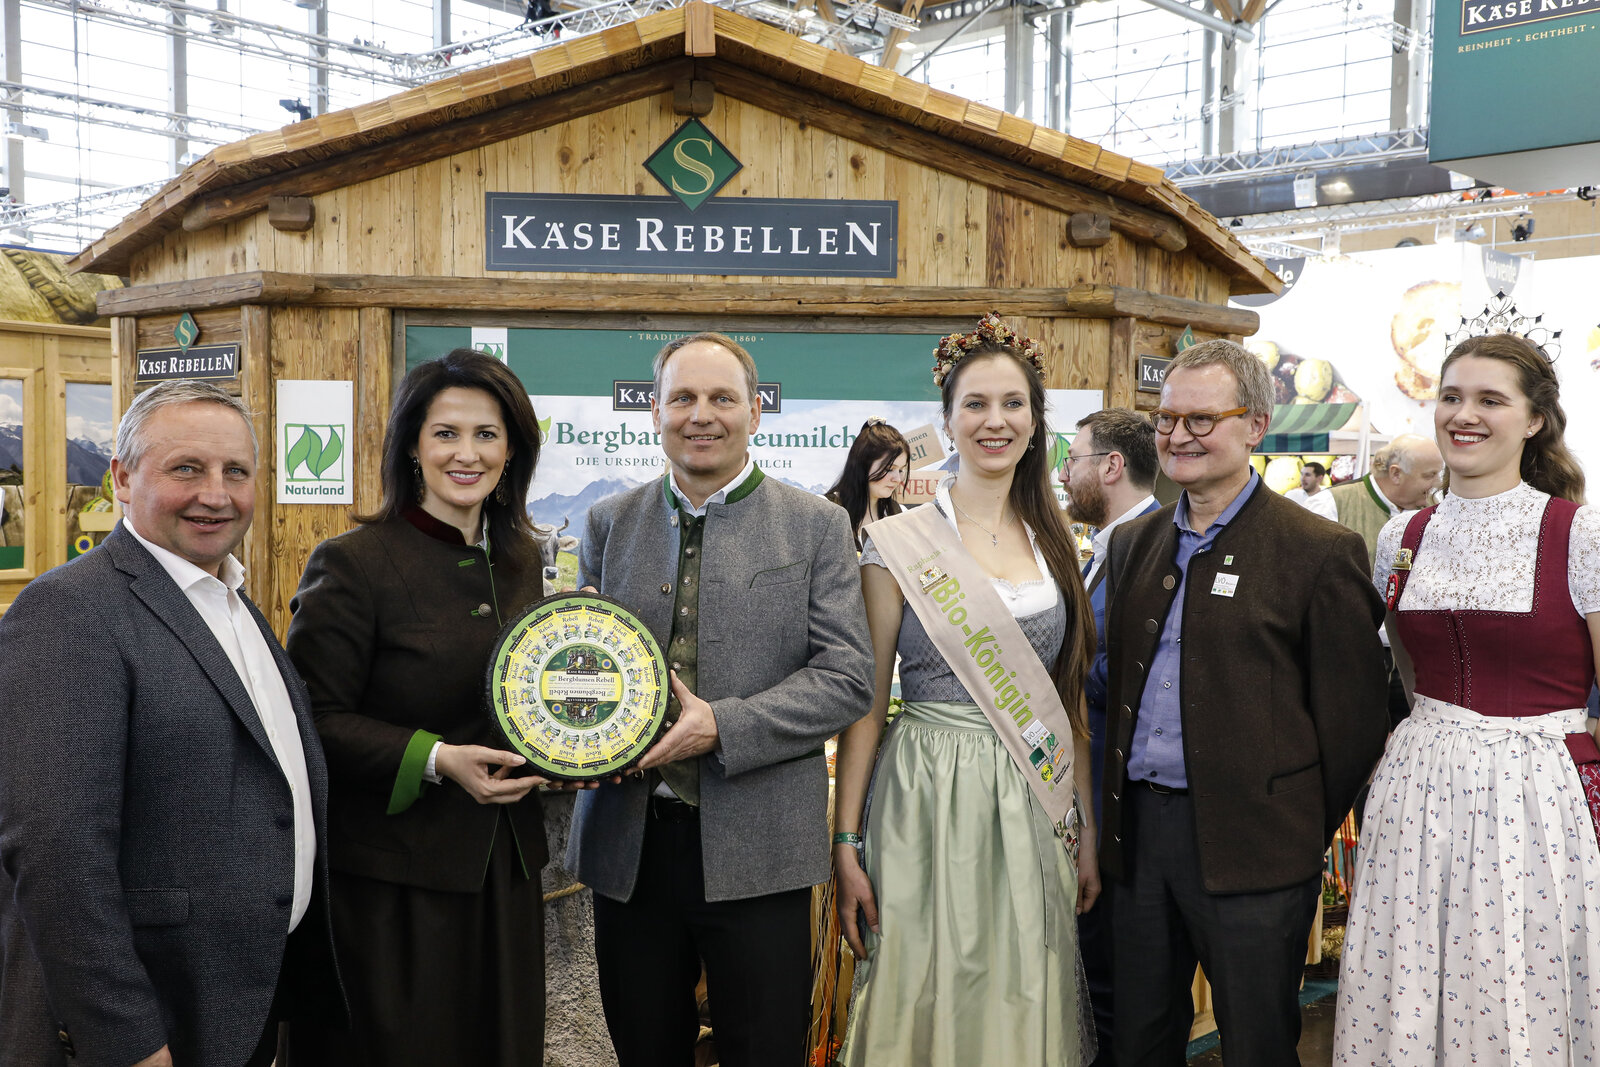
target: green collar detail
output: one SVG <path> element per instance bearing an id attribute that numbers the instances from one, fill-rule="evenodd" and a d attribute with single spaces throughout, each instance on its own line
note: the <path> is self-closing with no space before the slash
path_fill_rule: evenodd
<path id="1" fill-rule="evenodd" d="M 753 464 L 751 472 L 743 482 L 728 491 L 723 503 L 732 504 L 750 495 L 763 480 L 765 476 L 759 466 Z M 668 507 L 688 513 L 690 509 L 686 501 L 680 500 L 672 490 L 670 474 L 664 474 L 661 482 L 664 499 Z"/>
<path id="2" fill-rule="evenodd" d="M 1373 476 L 1369 474 L 1363 479 L 1366 488 L 1375 503 L 1387 513 L 1394 514 L 1399 514 L 1379 493 L 1376 489 Z"/>

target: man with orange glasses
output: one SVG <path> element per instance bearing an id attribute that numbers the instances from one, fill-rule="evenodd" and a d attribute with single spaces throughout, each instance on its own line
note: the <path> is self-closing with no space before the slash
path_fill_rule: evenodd
<path id="1" fill-rule="evenodd" d="M 1301 1023 L 1297 993 L 1320 889 L 1325 850 L 1385 743 L 1384 674 L 1378 631 L 1384 608 L 1367 575 L 1365 546 L 1360 537 L 1263 488 L 1248 461 L 1270 421 L 1274 388 L 1262 363 L 1241 347 L 1220 339 L 1189 348 L 1170 365 L 1153 420 L 1162 469 L 1183 491 L 1177 503 L 1121 526 L 1111 542 L 1107 582 L 1108 713 L 1101 864 L 1118 900 L 1113 918 L 1116 1059 L 1120 1067 L 1182 1063 L 1193 1016 L 1190 988 L 1198 961 L 1212 985 L 1223 1056 L 1230 1067 L 1294 1064 Z"/>

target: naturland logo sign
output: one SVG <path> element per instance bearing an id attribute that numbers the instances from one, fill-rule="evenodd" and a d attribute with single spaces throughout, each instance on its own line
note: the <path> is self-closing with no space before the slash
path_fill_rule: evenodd
<path id="1" fill-rule="evenodd" d="M 644 167 L 672 195 L 655 197 L 581 194 L 487 193 L 485 202 L 486 270 L 496 271 L 609 272 L 632 273 L 896 277 L 897 271 L 898 202 L 714 196 L 743 166 L 699 120 L 689 120 L 650 156 Z"/>

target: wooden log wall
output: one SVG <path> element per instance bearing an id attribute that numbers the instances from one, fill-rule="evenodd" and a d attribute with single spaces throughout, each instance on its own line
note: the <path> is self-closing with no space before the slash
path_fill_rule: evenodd
<path id="1" fill-rule="evenodd" d="M 248 591 L 281 637 L 287 630 L 290 604 L 310 550 L 321 541 L 353 527 L 352 515 L 376 510 L 381 500 L 380 470 L 382 437 L 393 381 L 392 313 L 386 308 L 307 308 L 250 305 L 193 313 L 202 331 L 202 343 L 240 343 L 240 377 L 215 383 L 240 397 L 250 411 L 260 450 L 253 523 L 239 554 L 247 570 Z M 356 425 L 351 446 L 355 460 L 355 502 L 350 508 L 308 504 L 277 504 L 275 456 L 276 381 L 284 379 L 354 380 Z M 123 397 L 134 396 L 134 359 L 124 354 L 136 343 L 138 348 L 171 347 L 176 314 L 114 320 L 113 338 L 125 337 L 118 345 L 118 386 Z M 119 414 L 127 405 L 118 399 Z"/>
<path id="2" fill-rule="evenodd" d="M 256 271 L 293 275 L 361 275 L 452 280 L 501 279 L 523 292 L 503 306 L 532 309 L 540 281 L 583 288 L 593 311 L 673 310 L 671 292 L 781 286 L 786 292 L 842 288 L 837 278 L 677 276 L 668 284 L 624 274 L 573 275 L 485 272 L 482 211 L 487 191 L 545 191 L 657 196 L 662 190 L 641 164 L 685 119 L 673 111 L 670 87 L 640 98 L 399 170 L 315 194 L 315 225 L 304 233 L 274 230 L 263 212 L 195 232 L 176 232 L 137 255 L 133 274 L 140 286 L 205 279 Z M 1087 285 L 1150 291 L 1212 305 L 1226 302 L 1228 276 L 1189 250 L 1172 252 L 1114 229 L 1103 245 L 1076 248 L 1069 239 L 1074 199 L 1016 167 L 947 142 L 936 157 L 916 136 L 882 118 L 868 122 L 845 105 L 790 87 L 807 118 L 802 122 L 719 90 L 705 123 L 745 165 L 720 196 L 897 199 L 901 214 L 898 277 L 849 280 L 843 287 L 859 292 L 910 287 L 993 289 L 1068 288 Z M 1074 348 L 1053 387 L 1075 382 L 1106 384 L 1105 353 Z M 761 89 L 754 76 L 729 70 L 722 84 L 746 97 Z M 898 151 L 917 150 L 919 162 L 863 139 L 894 131 Z M 640 299 L 640 288 L 660 293 L 659 303 Z"/>
<path id="3" fill-rule="evenodd" d="M 394 311 L 702 316 L 708 329 L 731 317 L 772 316 L 775 328 L 813 316 L 866 316 L 891 328 L 896 319 L 973 317 L 993 307 L 1046 346 L 1049 387 L 1105 389 L 1111 405 L 1151 407 L 1155 397 L 1134 392 L 1134 361 L 1139 354 L 1166 355 L 1186 325 L 1201 339 L 1249 332 L 1253 315 L 1226 309 L 1230 276 L 1174 239 L 1174 222 L 1088 187 L 1076 187 L 793 84 L 787 86 L 717 60 L 685 61 L 519 105 L 374 150 L 333 159 L 196 203 L 185 225 L 134 256 L 132 289 L 107 295 L 104 307 L 141 348 L 169 346 L 178 313 L 192 310 L 207 342 L 241 341 L 242 378 L 234 386 L 254 411 L 264 459 L 253 531 L 244 549 L 253 594 L 281 634 L 305 558 L 316 543 L 349 527 L 347 509 L 273 502 L 274 383 L 281 379 L 348 379 L 357 382 L 357 512 L 378 507 L 381 435 L 395 372 Z M 900 210 L 897 277 L 864 279 L 489 272 L 484 269 L 484 196 L 491 191 L 661 195 L 642 162 L 686 120 L 673 109 L 673 82 L 690 71 L 716 87 L 703 121 L 745 166 L 719 196 L 896 200 Z M 265 207 L 273 197 L 310 197 L 308 230 L 274 229 Z M 124 389 L 131 389 L 131 361 L 125 361 Z"/>
<path id="4" fill-rule="evenodd" d="M 104 327 L 93 327 L 9 321 L 0 322 L 0 377 L 22 382 L 24 471 L 22 505 L 24 566 L 0 572 L 0 613 L 26 581 L 67 560 L 68 530 L 66 481 L 68 431 L 65 412 L 66 387 L 71 383 L 104 383 L 112 379 L 112 332 Z M 120 402 L 113 385 L 113 407 Z"/>

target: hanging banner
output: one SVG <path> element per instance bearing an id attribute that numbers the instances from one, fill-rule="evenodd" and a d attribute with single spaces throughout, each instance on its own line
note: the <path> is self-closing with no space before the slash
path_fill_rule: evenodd
<path id="1" fill-rule="evenodd" d="M 850 447 L 866 419 L 879 417 L 914 438 L 912 500 L 926 499 L 938 477 L 954 462 L 940 428 L 943 422 L 938 392 L 929 375 L 938 334 L 785 333 L 764 331 L 731 334 L 752 353 L 759 370 L 762 417 L 750 443 L 752 455 L 767 475 L 814 493 L 824 494 L 840 476 Z M 526 386 L 545 437 L 527 506 L 531 518 L 581 536 L 589 506 L 599 499 L 663 475 L 667 461 L 652 423 L 649 404 L 652 360 L 662 345 L 687 331 L 512 329 L 506 330 L 506 362 Z M 470 342 L 468 327 L 407 327 L 406 369 Z M 1053 431 L 1070 437 L 1078 419 L 1103 405 L 1099 390 L 1048 390 L 1048 422 Z"/>
<path id="2" fill-rule="evenodd" d="M 1600 169 L 1600 110 L 1591 105 L 1600 94 L 1600 64 L 1594 61 L 1600 42 L 1600 0 L 1441 0 L 1435 7 L 1428 159 L 1488 183 L 1530 192 L 1592 183 Z"/>
<path id="3" fill-rule="evenodd" d="M 1374 444 L 1401 433 L 1435 435 L 1433 416 L 1442 363 L 1465 319 L 1481 319 L 1502 292 L 1521 320 L 1517 332 L 1536 331 L 1540 340 L 1562 331 L 1550 348 L 1568 420 L 1566 441 L 1594 479 L 1600 468 L 1600 420 L 1583 417 L 1600 405 L 1600 312 L 1592 295 L 1600 257 L 1536 260 L 1472 243 L 1446 243 L 1308 259 L 1301 265 L 1297 286 L 1280 299 L 1258 308 L 1260 329 L 1244 342 L 1272 368 L 1279 405 L 1317 405 L 1303 417 L 1283 406 L 1272 431 L 1306 430 L 1305 419 L 1335 419 L 1349 412 L 1342 425 L 1347 444 L 1357 440 L 1364 421 Z M 1333 464 L 1338 480 L 1361 474 L 1344 455 Z M 1297 450 L 1303 455 L 1322 456 L 1337 449 L 1324 440 Z M 1328 329 L 1329 308 L 1338 308 L 1339 328 Z"/>

